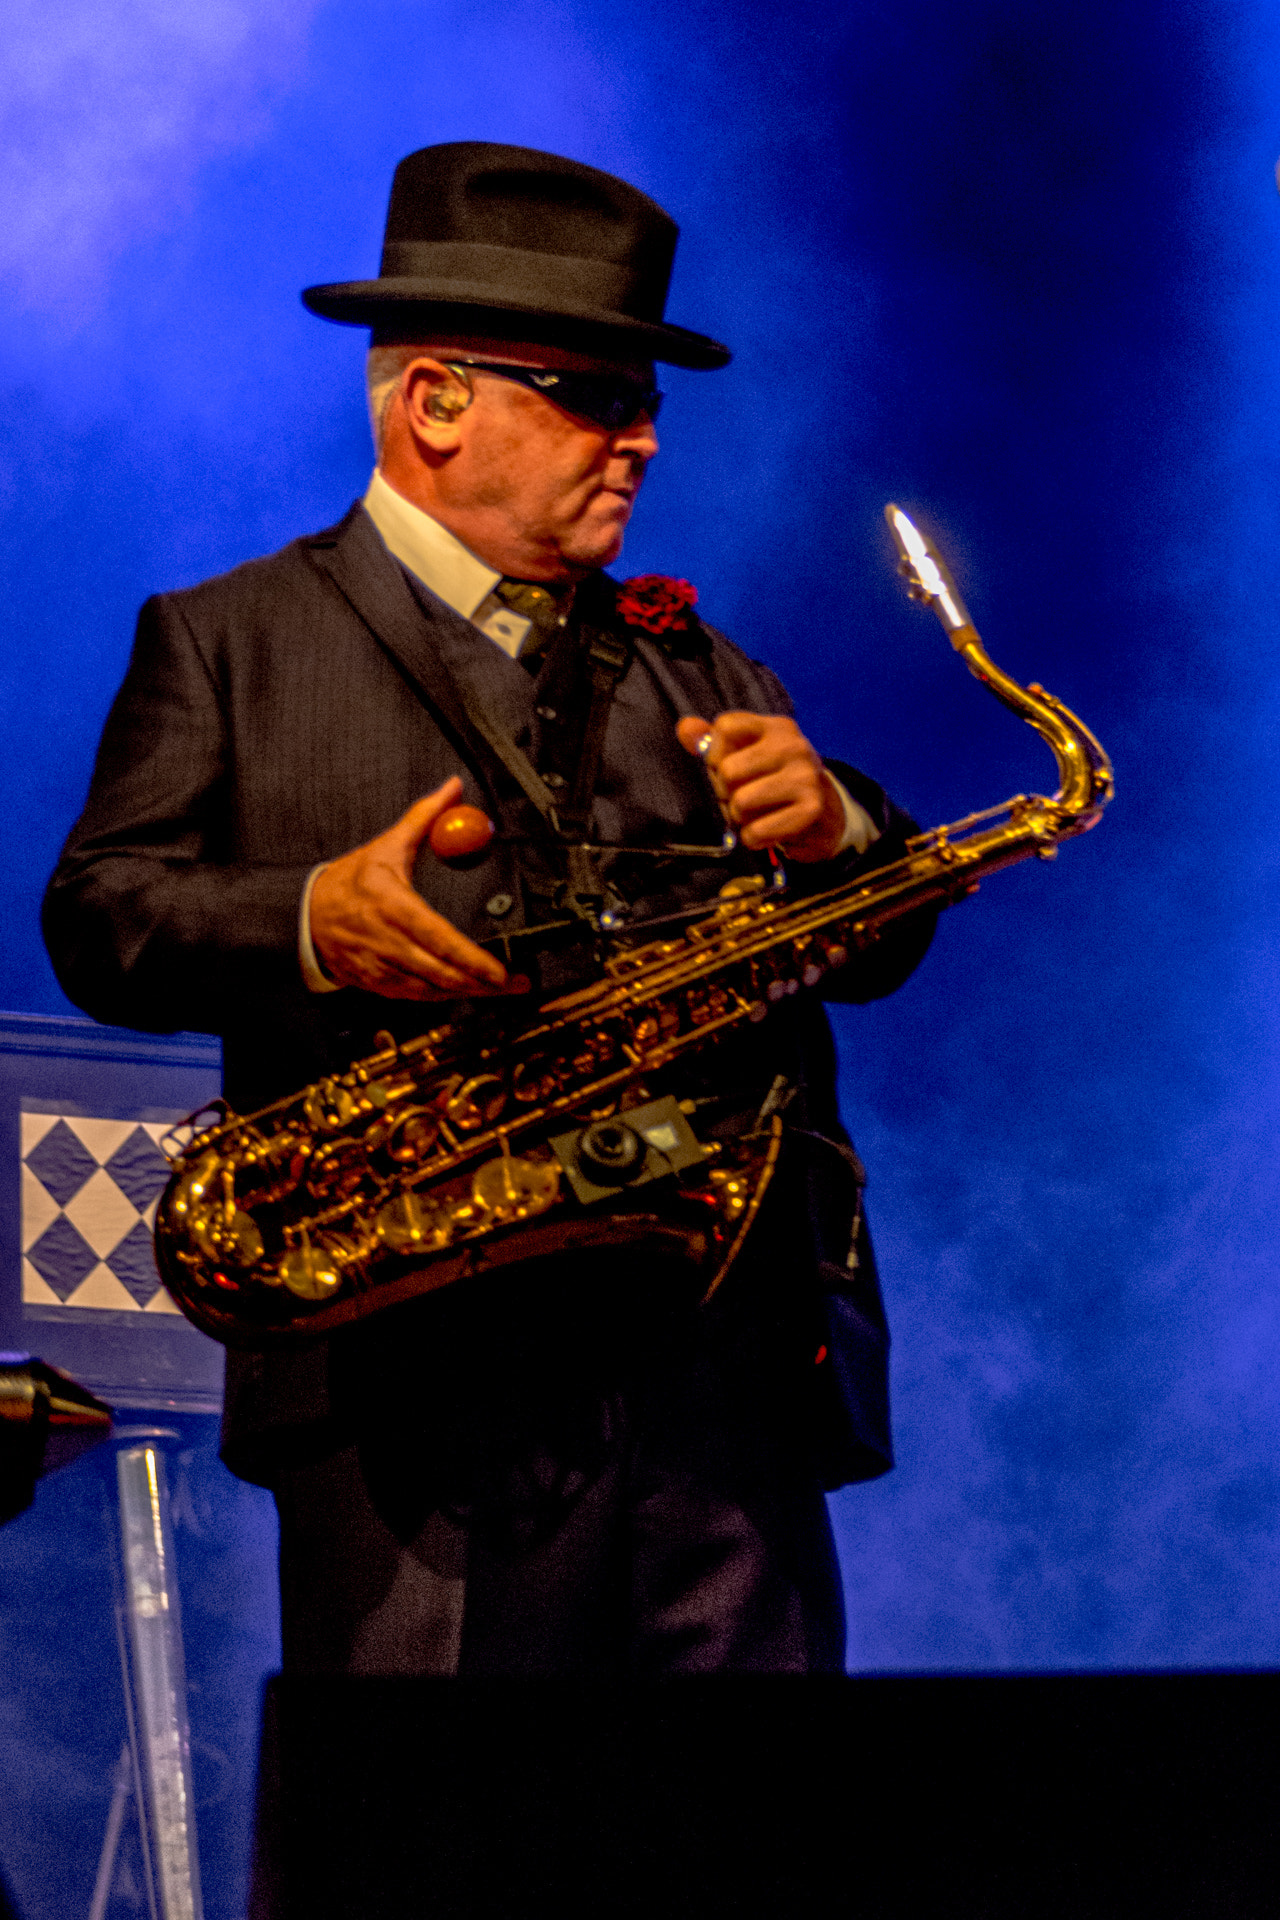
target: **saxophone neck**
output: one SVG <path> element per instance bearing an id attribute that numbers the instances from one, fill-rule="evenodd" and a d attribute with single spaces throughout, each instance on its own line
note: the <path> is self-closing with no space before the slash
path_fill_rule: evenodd
<path id="1" fill-rule="evenodd" d="M 1082 832 L 1095 823 L 1115 790 L 1110 760 L 1093 734 L 1067 706 L 1035 682 L 1023 687 L 990 658 L 939 551 L 900 508 L 890 502 L 884 511 L 899 553 L 899 567 L 912 598 L 932 608 L 954 648 L 974 676 L 1000 701 L 1034 728 L 1051 748 L 1058 766 L 1059 788 L 1053 802 L 1060 808 L 1062 834 Z"/>
<path id="2" fill-rule="evenodd" d="M 1058 765 L 1059 787 L 1055 800 L 1067 816 L 1078 819 L 1077 831 L 1094 823 L 1113 794 L 1114 783 L 1110 760 L 1094 735 L 1068 707 L 1037 682 L 1021 685 L 991 660 L 974 628 L 970 625 L 950 631 L 951 642 L 971 672 L 999 701 L 1030 724 L 1048 744 Z"/>

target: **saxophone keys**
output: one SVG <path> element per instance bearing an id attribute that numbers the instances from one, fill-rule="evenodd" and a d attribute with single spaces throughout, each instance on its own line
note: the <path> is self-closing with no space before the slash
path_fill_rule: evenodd
<path id="1" fill-rule="evenodd" d="M 262 1235 L 253 1216 L 236 1205 L 234 1195 L 234 1168 L 211 1149 L 177 1183 L 171 1203 L 172 1218 L 201 1256 L 210 1263 L 248 1268 L 260 1260 L 265 1250 Z M 226 1189 L 223 1196 L 214 1195 L 215 1183 Z"/>
<path id="2" fill-rule="evenodd" d="M 712 1168 L 709 1177 L 716 1203 L 727 1223 L 734 1224 L 739 1220 L 749 1204 L 751 1189 L 749 1181 L 739 1172 L 733 1169 Z"/>
<path id="3" fill-rule="evenodd" d="M 525 1105 L 533 1105 L 553 1096 L 557 1090 L 559 1075 L 559 1065 L 550 1055 L 542 1053 L 521 1061 L 516 1065 L 512 1078 L 512 1093 L 516 1101 Z"/>
<path id="4" fill-rule="evenodd" d="M 223 1258 L 240 1267 L 247 1268 L 262 1259 L 265 1249 L 262 1233 L 252 1216 L 243 1210 L 236 1210 L 229 1221 L 222 1226 L 218 1235 L 220 1252 Z"/>
<path id="5" fill-rule="evenodd" d="M 349 1090 L 332 1081 L 322 1081 L 309 1089 L 303 1101 L 303 1114 L 308 1124 L 314 1129 L 322 1131 L 335 1131 L 349 1123 L 356 1113 L 356 1100 Z"/>
<path id="6" fill-rule="evenodd" d="M 265 1248 L 261 1233 L 251 1215 L 241 1210 L 233 1210 L 229 1218 L 222 1208 L 205 1207 L 189 1211 L 186 1223 L 191 1240 L 203 1257 L 216 1264 L 247 1268 L 262 1258 Z"/>
<path id="7" fill-rule="evenodd" d="M 311 1244 L 304 1231 L 301 1243 L 287 1250 L 279 1264 L 280 1279 L 284 1286 L 299 1299 L 310 1301 L 322 1300 L 333 1294 L 341 1284 L 342 1274 L 337 1262 L 322 1248 Z"/>
<path id="8" fill-rule="evenodd" d="M 171 1208 L 174 1218 L 194 1233 L 197 1218 L 202 1219 L 212 1211 L 208 1198 L 209 1187 L 220 1166 L 220 1156 L 213 1149 L 203 1154 L 179 1180 L 174 1188 Z"/>
<path id="9" fill-rule="evenodd" d="M 387 1140 L 387 1152 L 395 1162 L 406 1165 L 419 1164 L 428 1157 L 439 1136 L 441 1123 L 439 1114 L 424 1108 L 416 1108 L 401 1116 Z"/>
<path id="10" fill-rule="evenodd" d="M 479 1166 L 472 1180 L 471 1199 L 473 1207 L 492 1224 L 523 1219 L 544 1212 L 555 1200 L 559 1191 L 560 1167 L 557 1161 L 541 1162 L 522 1157 L 505 1155 Z"/>
<path id="11" fill-rule="evenodd" d="M 475 1076 L 464 1081 L 449 1100 L 445 1110 L 445 1118 L 461 1132 L 473 1132 L 492 1124 L 499 1118 L 506 1103 L 506 1094 L 501 1080 L 495 1075 L 487 1074 Z"/>
<path id="12" fill-rule="evenodd" d="M 307 1173 L 307 1186 L 312 1195 L 321 1202 L 351 1199 L 364 1183 L 368 1174 L 367 1157 L 361 1143 L 354 1141 L 338 1141 L 321 1147 L 311 1160 Z"/>
<path id="13" fill-rule="evenodd" d="M 398 1195 L 379 1210 L 373 1224 L 378 1241 L 392 1253 L 432 1252 L 446 1245 L 452 1236 L 452 1223 L 446 1211 L 429 1203 L 425 1204 L 416 1193 L 409 1191 Z"/>

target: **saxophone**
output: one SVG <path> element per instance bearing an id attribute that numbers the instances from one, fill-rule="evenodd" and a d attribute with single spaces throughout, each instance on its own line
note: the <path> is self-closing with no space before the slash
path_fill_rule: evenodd
<path id="1" fill-rule="evenodd" d="M 516 1027 L 444 1025 L 398 1045 L 386 1034 L 377 1053 L 247 1118 L 215 1107 L 216 1121 L 195 1131 L 200 1114 L 173 1135 L 172 1175 L 157 1208 L 155 1242 L 160 1273 L 180 1309 L 199 1329 L 228 1345 L 262 1348 L 316 1335 L 436 1289 L 519 1264 L 523 1273 L 573 1254 L 679 1262 L 708 1300 L 728 1274 L 757 1216 L 779 1157 L 783 1122 L 767 1098 L 754 1129 L 733 1139 L 699 1138 L 696 1102 L 678 1098 L 680 1064 L 837 970 L 899 917 L 974 894 L 982 877 L 1030 857 L 1053 858 L 1061 841 L 1093 827 L 1114 790 L 1110 761 L 1074 713 L 1036 683 L 1023 688 L 990 660 L 935 547 L 894 504 L 885 509 L 910 595 L 933 609 L 971 674 L 1047 740 L 1061 779 L 1055 796 L 1024 795 L 913 838 L 902 858 L 865 878 L 796 902 L 753 877 L 733 879 L 703 917 L 644 946 L 615 948 L 594 983 L 545 1003 Z"/>

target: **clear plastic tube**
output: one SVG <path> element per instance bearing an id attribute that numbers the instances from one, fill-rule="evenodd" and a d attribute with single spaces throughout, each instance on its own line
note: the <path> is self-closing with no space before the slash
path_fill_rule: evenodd
<path id="1" fill-rule="evenodd" d="M 137 1738 L 158 1905 L 163 1920 L 203 1920 L 192 1786 L 183 1648 L 164 1457 L 155 1445 L 141 1444 L 122 1448 L 117 1455 L 119 1507 Z"/>

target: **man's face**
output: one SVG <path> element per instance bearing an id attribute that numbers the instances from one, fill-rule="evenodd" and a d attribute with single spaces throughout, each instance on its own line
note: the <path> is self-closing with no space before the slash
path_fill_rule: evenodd
<path id="1" fill-rule="evenodd" d="M 571 578 L 616 560 L 648 462 L 658 450 L 655 430 L 647 415 L 613 433 L 561 408 L 549 398 L 488 372 L 474 373 L 474 420 L 466 478 L 474 505 L 504 517 L 527 556 L 521 578 Z M 650 369 L 636 369 L 641 378 L 652 378 Z"/>
<path id="2" fill-rule="evenodd" d="M 401 389 L 402 422 L 418 461 L 413 492 L 402 477 L 406 435 L 397 450 L 395 432 L 389 428 L 382 464 L 386 478 L 446 524 L 472 551 L 507 574 L 524 579 L 573 580 L 616 559 L 624 534 L 648 462 L 659 448 L 648 414 L 612 432 L 555 404 L 551 398 L 491 372 L 468 369 L 464 387 L 454 377 L 442 388 L 439 373 L 470 354 L 479 359 L 478 343 L 424 347 L 423 358 L 407 371 Z M 507 345 L 482 357 L 580 373 L 622 373 L 647 385 L 652 379 L 651 365 L 604 361 L 557 349 Z M 432 423 L 431 402 L 442 397 L 464 398 L 468 385 L 473 397 L 444 427 Z"/>

